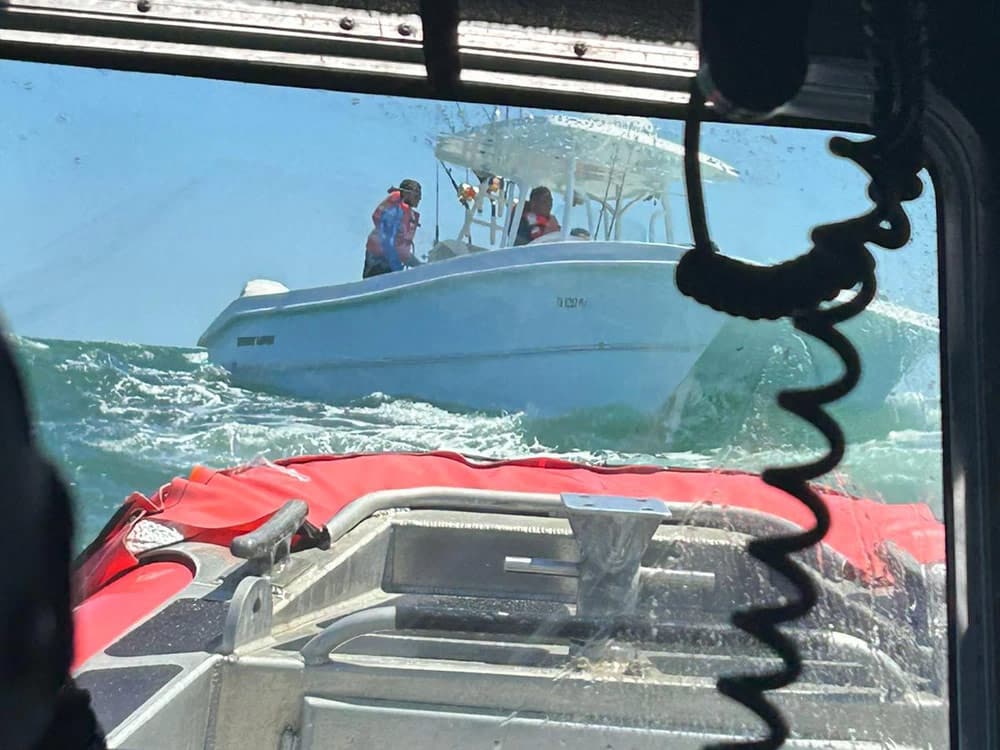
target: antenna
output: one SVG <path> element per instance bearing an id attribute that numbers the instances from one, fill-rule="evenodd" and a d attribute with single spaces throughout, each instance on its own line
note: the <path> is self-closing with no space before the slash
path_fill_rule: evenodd
<path id="1" fill-rule="evenodd" d="M 439 244 L 440 232 L 440 176 L 441 168 L 439 162 L 435 174 L 435 231 L 434 242 L 435 246 Z"/>

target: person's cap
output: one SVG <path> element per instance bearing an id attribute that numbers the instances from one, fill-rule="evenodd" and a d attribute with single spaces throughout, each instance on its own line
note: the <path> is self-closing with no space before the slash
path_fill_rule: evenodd
<path id="1" fill-rule="evenodd" d="M 400 191 L 405 192 L 421 193 L 422 189 L 420 183 L 412 179 L 405 179 L 399 183 Z"/>

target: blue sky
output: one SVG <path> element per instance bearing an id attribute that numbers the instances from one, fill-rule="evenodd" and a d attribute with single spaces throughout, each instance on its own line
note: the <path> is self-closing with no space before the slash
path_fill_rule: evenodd
<path id="1" fill-rule="evenodd" d="M 423 225 L 416 242 L 420 254 L 429 250 L 434 234 L 436 164 L 430 143 L 458 112 L 453 104 L 2 61 L 0 65 L 0 198 L 4 210 L 0 251 L 0 309 L 15 332 L 31 336 L 192 346 L 201 332 L 251 277 L 275 278 L 292 287 L 330 284 L 359 279 L 371 212 L 388 187 L 404 177 L 416 177 L 424 184 Z M 806 250 L 811 226 L 852 215 L 868 206 L 861 172 L 826 152 L 827 133 L 744 126 L 706 126 L 702 150 L 729 162 L 744 174 L 739 183 L 708 188 L 709 216 L 716 241 L 725 251 L 764 261 L 790 257 Z M 930 190 L 911 209 L 915 239 L 904 251 L 878 251 L 882 289 L 894 301 L 934 314 L 937 308 L 933 194 Z M 462 218 L 447 177 L 441 175 L 441 236 L 454 237 Z M 674 203 L 679 242 L 689 237 L 680 195 Z M 662 135 L 680 140 L 680 123 L 656 121 Z M 465 104 L 465 113 L 482 122 L 491 108 Z"/>

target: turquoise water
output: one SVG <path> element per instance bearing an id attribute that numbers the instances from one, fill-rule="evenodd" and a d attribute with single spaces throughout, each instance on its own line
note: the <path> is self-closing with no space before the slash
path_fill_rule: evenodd
<path id="1" fill-rule="evenodd" d="M 204 351 L 169 347 L 12 338 L 26 375 L 42 440 L 70 483 L 80 510 L 78 545 L 88 542 L 130 491 L 152 492 L 175 475 L 186 475 L 196 462 L 216 467 L 241 464 L 257 458 L 333 452 L 453 450 L 484 457 L 506 458 L 536 454 L 556 455 L 592 463 L 652 463 L 668 466 L 725 467 L 759 470 L 765 466 L 802 460 L 822 446 L 813 434 L 774 406 L 774 392 L 803 376 L 810 366 L 790 337 L 788 348 L 769 352 L 763 364 L 726 382 L 695 377 L 688 385 L 683 403 L 670 405 L 653 418 L 609 410 L 540 421 L 522 415 L 448 411 L 429 404 L 389 398 L 378 394 L 350 404 L 323 404 L 232 387 L 225 371 L 207 362 Z M 914 342 L 909 373 L 880 408 L 846 405 L 836 410 L 851 443 L 845 464 L 826 482 L 854 492 L 894 502 L 926 501 L 941 515 L 941 441 L 935 358 Z"/>

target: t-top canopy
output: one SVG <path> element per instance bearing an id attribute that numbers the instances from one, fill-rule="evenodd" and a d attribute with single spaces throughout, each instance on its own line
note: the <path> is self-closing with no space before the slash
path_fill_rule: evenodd
<path id="1" fill-rule="evenodd" d="M 662 193 L 665 183 L 683 178 L 683 146 L 658 136 L 652 122 L 646 118 L 607 116 L 546 115 L 496 121 L 457 133 L 438 136 L 435 155 L 444 162 L 468 168 L 480 175 L 497 175 L 529 185 L 543 184 L 558 192 L 566 187 L 570 158 L 576 157 L 574 190 L 599 199 L 611 193 L 624 199 Z M 734 180 L 739 176 L 736 169 L 716 158 L 700 153 L 703 180 L 710 181 Z"/>

